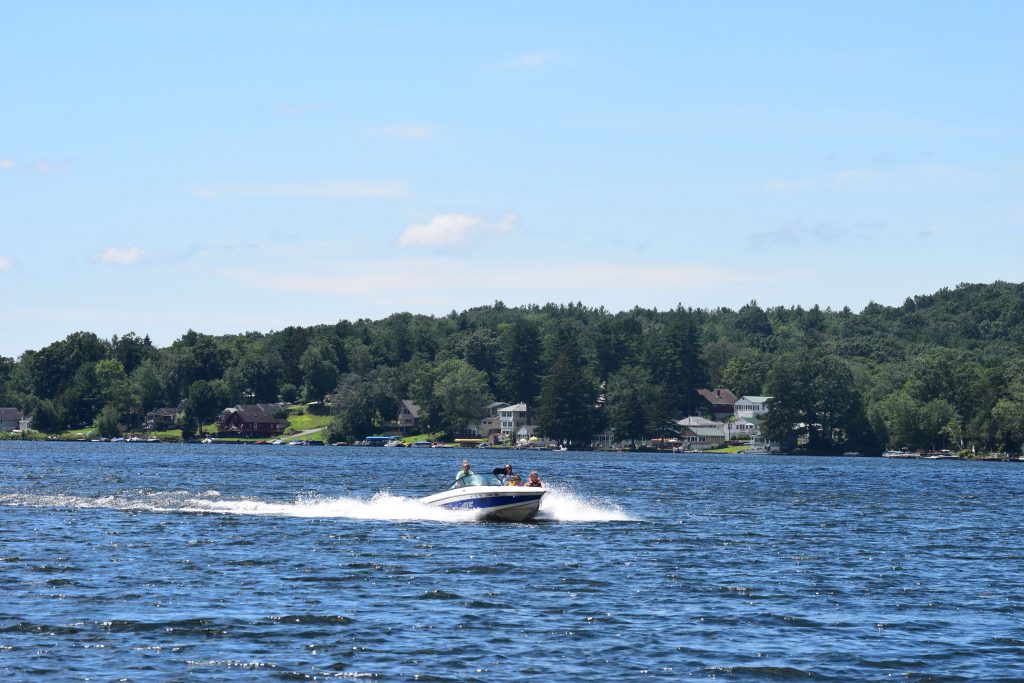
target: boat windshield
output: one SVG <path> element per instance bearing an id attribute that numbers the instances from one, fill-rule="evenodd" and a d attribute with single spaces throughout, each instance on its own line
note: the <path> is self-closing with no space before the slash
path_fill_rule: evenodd
<path id="1" fill-rule="evenodd" d="M 456 481 L 451 488 L 457 488 L 473 486 L 502 486 L 500 481 L 494 474 L 474 474 L 462 478 Z"/>

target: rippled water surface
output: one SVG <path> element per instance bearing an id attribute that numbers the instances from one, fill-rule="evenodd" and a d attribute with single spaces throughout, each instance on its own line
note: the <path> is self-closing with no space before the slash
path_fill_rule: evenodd
<path id="1" fill-rule="evenodd" d="M 510 458 L 518 472 L 537 468 L 551 489 L 537 522 L 523 525 L 479 522 L 466 514 L 423 507 L 415 499 L 446 487 L 466 452 L 451 450 L 136 444 L 48 444 L 0 442 L 0 671 L 6 680 L 41 678 L 157 680 L 302 680 L 359 677 L 426 680 L 704 678 L 735 680 L 1024 679 L 1024 544 L 1021 523 L 1024 464 L 841 458 L 472 451 L 473 467 L 486 471 Z"/>

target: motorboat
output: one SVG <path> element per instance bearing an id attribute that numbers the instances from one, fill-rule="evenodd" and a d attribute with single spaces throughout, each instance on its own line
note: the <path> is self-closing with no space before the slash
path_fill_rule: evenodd
<path id="1" fill-rule="evenodd" d="M 541 500 L 546 492 L 545 487 L 507 486 L 495 474 L 471 474 L 463 477 L 455 482 L 448 490 L 420 499 L 423 503 L 453 510 L 480 510 L 482 519 L 521 522 L 530 520 L 538 513 Z"/>

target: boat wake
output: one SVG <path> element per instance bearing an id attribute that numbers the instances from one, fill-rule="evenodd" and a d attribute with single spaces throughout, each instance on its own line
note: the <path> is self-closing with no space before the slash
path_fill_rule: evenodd
<path id="1" fill-rule="evenodd" d="M 536 521 L 578 522 L 633 521 L 638 521 L 624 513 L 619 506 L 609 503 L 602 503 L 586 500 L 572 491 L 556 487 L 549 487 L 548 492 L 541 501 L 541 506 Z"/>
<path id="2" fill-rule="evenodd" d="M 394 495 L 386 491 L 379 492 L 369 499 L 315 495 L 301 496 L 290 502 L 267 501 L 254 498 L 224 498 L 218 491 L 210 490 L 199 493 L 180 491 L 159 492 L 147 491 L 92 497 L 58 494 L 33 493 L 27 494 L 0 494 L 0 506 L 50 508 L 59 510 L 82 509 L 105 509 L 132 512 L 207 514 L 290 517 L 323 519 L 336 518 L 389 521 L 473 522 L 478 520 L 481 510 L 452 510 L 424 504 L 417 499 Z M 550 489 L 542 501 L 537 521 L 586 522 L 611 521 L 632 521 L 616 506 L 592 504 L 570 492 Z"/>

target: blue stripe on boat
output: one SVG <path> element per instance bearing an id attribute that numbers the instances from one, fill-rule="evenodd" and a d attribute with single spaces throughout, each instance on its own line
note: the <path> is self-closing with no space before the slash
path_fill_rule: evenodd
<path id="1" fill-rule="evenodd" d="M 442 504 L 441 507 L 457 509 L 464 508 L 480 509 L 515 504 L 521 504 L 539 501 L 538 497 L 534 496 L 513 496 L 500 496 L 473 498 Z"/>

